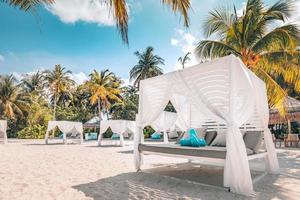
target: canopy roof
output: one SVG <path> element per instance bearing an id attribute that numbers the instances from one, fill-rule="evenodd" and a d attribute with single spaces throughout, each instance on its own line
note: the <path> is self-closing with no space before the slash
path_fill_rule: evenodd
<path id="1" fill-rule="evenodd" d="M 61 132 L 63 133 L 63 138 L 65 144 L 66 142 L 66 134 L 69 133 L 75 132 L 80 134 L 80 139 L 82 144 L 83 138 L 83 126 L 81 122 L 63 121 L 49 121 L 48 124 L 47 130 L 45 138 L 46 142 L 47 145 L 48 141 L 48 138 L 49 132 L 57 127 L 58 127 Z"/>
<path id="2" fill-rule="evenodd" d="M 101 146 L 102 134 L 107 131 L 108 127 L 109 129 L 110 127 L 114 134 L 115 133 L 120 135 L 120 145 L 123 146 L 124 146 L 124 135 L 128 133 L 128 131 L 132 133 L 135 133 L 136 125 L 135 121 L 125 120 L 102 120 L 100 124 L 100 130 L 98 138 L 98 146 Z"/>
<path id="3" fill-rule="evenodd" d="M 99 128 L 99 118 L 100 117 L 96 116 L 92 118 L 85 123 L 84 122 L 84 127 L 87 128 Z"/>
<path id="4" fill-rule="evenodd" d="M 296 99 L 289 96 L 285 99 L 284 104 L 285 107 L 287 112 L 285 116 L 281 116 L 278 110 L 274 108 L 270 109 L 270 124 L 281 123 L 283 123 L 287 121 L 287 120 L 296 121 L 300 121 L 300 101 Z"/>
<path id="5" fill-rule="evenodd" d="M 0 120 L 0 140 L 3 140 L 4 143 L 7 143 L 7 132 L 6 134 L 7 128 L 7 121 L 5 120 Z"/>
<path id="6" fill-rule="evenodd" d="M 253 188 L 245 145 L 239 127 L 255 130 L 264 130 L 264 137 L 268 154 L 270 171 L 274 172 L 278 172 L 278 163 L 276 153 L 268 127 L 269 113 L 265 83 L 261 80 L 245 66 L 240 59 L 231 55 L 205 63 L 188 68 L 141 81 L 140 85 L 139 108 L 139 112 L 137 118 L 137 124 L 139 132 L 136 138 L 135 153 L 135 162 L 138 170 L 141 162 L 141 160 L 138 149 L 138 144 L 143 133 L 141 128 L 147 125 L 151 125 L 160 115 L 169 101 L 170 101 L 177 111 L 178 117 L 182 123 L 187 128 L 208 127 L 212 124 L 226 128 L 226 147 L 227 151 L 224 172 L 224 186 L 229 187 L 235 192 L 248 195 L 253 192 Z"/>
<path id="7" fill-rule="evenodd" d="M 119 134 L 123 134 L 127 131 L 129 131 L 133 133 L 135 132 L 135 121 L 125 120 L 102 120 L 100 124 L 100 134 L 102 134 L 107 131 L 108 128 L 112 128 L 110 129 L 115 133 Z"/>

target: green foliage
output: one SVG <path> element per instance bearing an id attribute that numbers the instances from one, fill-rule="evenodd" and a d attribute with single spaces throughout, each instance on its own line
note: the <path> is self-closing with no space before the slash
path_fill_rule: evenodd
<path id="1" fill-rule="evenodd" d="M 110 111 L 111 113 L 112 119 L 118 119 L 131 120 L 135 120 L 136 115 L 138 110 L 138 99 L 137 88 L 133 86 L 127 86 L 123 88 L 122 87 L 122 91 L 121 95 L 123 100 L 122 102 L 113 104 Z"/>
<path id="2" fill-rule="evenodd" d="M 151 136 L 155 131 L 151 126 L 146 126 L 143 130 L 143 131 L 145 138 L 150 138 Z"/>
<path id="3" fill-rule="evenodd" d="M 212 37 L 213 40 L 209 39 L 200 41 L 196 49 L 198 56 L 203 59 L 211 59 L 225 56 L 231 54 L 241 58 L 245 65 L 264 81 L 266 82 L 267 86 L 269 102 L 270 107 L 275 107 L 283 114 L 285 113 L 284 104 L 284 100 L 287 95 L 285 88 L 283 88 L 275 81 L 279 77 L 296 92 L 300 92 L 300 72 L 299 68 L 300 60 L 300 53 L 299 49 L 300 39 L 300 32 L 296 24 L 287 24 L 286 21 L 291 15 L 294 8 L 293 1 L 280 0 L 276 3 L 270 6 L 266 6 L 262 0 L 248 0 L 241 16 L 237 14 L 235 7 L 231 10 L 226 8 L 216 9 L 210 12 L 203 28 L 207 37 Z"/>
<path id="4" fill-rule="evenodd" d="M 32 125 L 28 126 L 17 133 L 17 138 L 20 139 L 44 139 L 46 131 L 46 126 L 38 124 L 34 124 L 36 125 Z"/>
<path id="5" fill-rule="evenodd" d="M 131 69 L 130 74 L 130 80 L 134 80 L 134 86 L 138 87 L 139 88 L 140 81 L 149 78 L 163 74 L 163 71 L 161 67 L 160 69 L 160 65 L 164 65 L 164 59 L 154 54 L 154 48 L 150 46 L 146 48 L 145 52 L 139 53 L 141 52 L 137 51 L 135 53 L 138 59 L 138 63 Z"/>

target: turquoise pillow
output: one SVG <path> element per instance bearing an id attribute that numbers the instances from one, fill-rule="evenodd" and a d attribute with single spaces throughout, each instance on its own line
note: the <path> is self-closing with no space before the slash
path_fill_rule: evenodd
<path id="1" fill-rule="evenodd" d="M 183 146 L 190 146 L 195 147 L 206 146 L 206 142 L 205 139 L 201 138 L 198 138 L 195 129 L 189 129 L 189 138 L 184 138 L 180 140 L 180 145 Z"/>
<path id="2" fill-rule="evenodd" d="M 120 139 L 120 137 L 117 133 L 113 133 L 113 135 L 111 137 L 112 140 L 116 140 Z"/>
<path id="3" fill-rule="evenodd" d="M 179 143 L 180 143 L 181 146 L 193 146 L 191 144 L 191 140 L 189 139 L 183 139 L 185 138 L 181 139 Z"/>
<path id="4" fill-rule="evenodd" d="M 156 132 L 151 135 L 151 139 L 160 139 L 161 137 L 159 133 Z"/>

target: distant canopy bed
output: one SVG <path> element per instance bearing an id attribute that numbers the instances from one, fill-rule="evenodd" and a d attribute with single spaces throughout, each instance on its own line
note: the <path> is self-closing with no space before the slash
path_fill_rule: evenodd
<path id="1" fill-rule="evenodd" d="M 241 130 L 257 132 L 261 131 L 265 145 L 266 152 L 262 154 L 266 160 L 267 171 L 271 173 L 278 173 L 279 169 L 278 162 L 271 134 L 268 128 L 269 113 L 266 88 L 265 83 L 261 80 L 245 66 L 240 59 L 232 55 L 184 69 L 141 81 L 140 85 L 139 108 L 137 119 L 137 133 L 135 139 L 134 153 L 135 157 L 135 166 L 137 170 L 141 169 L 142 154 L 154 154 L 187 158 L 200 160 L 206 158 L 218 161 L 222 161 L 224 165 L 224 187 L 229 187 L 232 192 L 247 195 L 253 194 L 253 185 L 250 172 L 249 160 L 256 158 L 260 154 L 254 155 L 249 155 L 244 142 Z M 144 126 L 151 125 L 160 115 L 170 100 L 176 110 L 180 123 L 181 129 L 198 128 L 204 127 L 208 130 L 224 130 L 226 146 L 222 148 L 206 146 L 197 148 L 183 147 L 176 144 L 164 144 L 156 145 L 143 143 L 142 138 Z"/>
<path id="2" fill-rule="evenodd" d="M 7 121 L 5 120 L 0 120 L 0 143 L 2 143 L 6 144 L 7 142 Z"/>
<path id="3" fill-rule="evenodd" d="M 98 138 L 98 146 L 101 146 L 102 139 L 102 135 L 106 132 L 108 128 L 111 128 L 112 132 L 119 135 L 120 139 L 120 146 L 124 146 L 124 135 L 126 138 L 126 134 L 129 132 L 133 134 L 135 133 L 136 126 L 135 125 L 135 121 L 125 120 L 104 120 L 100 122 L 100 130 Z"/>
<path id="4" fill-rule="evenodd" d="M 171 133 L 170 132 L 173 127 L 174 127 L 177 120 L 177 113 L 171 112 L 163 111 L 155 121 L 151 123 L 151 127 L 157 132 L 163 132 L 163 135 L 164 143 L 168 143 L 168 136 L 167 132 Z"/>
<path id="5" fill-rule="evenodd" d="M 63 135 L 62 140 L 63 138 L 63 143 L 66 144 L 67 142 L 67 134 L 71 134 L 71 136 L 75 136 L 79 135 L 80 140 L 80 144 L 84 143 L 83 142 L 83 126 L 81 122 L 63 121 L 49 121 L 45 137 L 45 143 L 48 144 L 49 136 L 49 132 L 53 130 L 57 127 L 62 133 Z"/>

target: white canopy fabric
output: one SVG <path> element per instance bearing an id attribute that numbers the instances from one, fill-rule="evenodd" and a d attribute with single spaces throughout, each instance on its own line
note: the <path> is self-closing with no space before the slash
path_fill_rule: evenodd
<path id="1" fill-rule="evenodd" d="M 3 137 L 3 143 L 6 144 L 7 142 L 7 131 L 6 133 L 7 129 L 7 121 L 5 120 L 0 120 L 0 140 L 2 140 L 2 135 Z"/>
<path id="2" fill-rule="evenodd" d="M 100 130 L 98 138 L 98 146 L 100 146 L 101 145 L 102 135 L 105 131 L 106 132 L 109 127 L 111 128 L 112 132 L 120 135 L 120 145 L 123 146 L 124 146 L 124 134 L 126 134 L 129 132 L 127 131 L 134 133 L 136 128 L 135 125 L 135 121 L 125 120 L 102 120 L 100 124 Z"/>
<path id="3" fill-rule="evenodd" d="M 163 131 L 164 135 L 164 142 L 166 143 L 168 142 L 168 138 L 167 131 L 171 131 L 169 130 L 174 126 L 177 119 L 177 114 L 173 112 L 171 112 L 163 111 L 160 115 L 155 121 L 151 123 L 151 127 L 156 131 Z"/>
<path id="4" fill-rule="evenodd" d="M 81 122 L 63 121 L 49 121 L 45 137 L 45 143 L 48 144 L 48 142 L 49 132 L 52 130 L 56 127 L 60 128 L 59 129 L 63 134 L 63 142 L 65 145 L 67 141 L 66 138 L 66 134 L 69 133 L 76 132 L 80 134 L 80 143 L 83 143 L 83 126 Z"/>
<path id="5" fill-rule="evenodd" d="M 278 161 L 268 126 L 268 103 L 266 97 L 266 87 L 264 82 L 248 69 L 244 65 L 240 59 L 232 55 L 184 69 L 141 81 L 140 85 L 139 108 L 139 112 L 137 118 L 137 126 L 138 132 L 135 138 L 135 166 L 139 171 L 141 163 L 141 156 L 138 150 L 138 146 L 141 141 L 142 131 L 143 127 L 154 122 L 160 115 L 170 100 L 177 112 L 182 129 L 202 127 L 210 121 L 225 125 L 227 130 L 226 139 L 226 148 L 227 150 L 224 171 L 224 186 L 231 188 L 231 191 L 249 196 L 253 191 L 253 187 L 246 150 L 242 135 L 239 128 L 248 125 L 256 130 L 264 130 L 264 138 L 268 155 L 269 172 L 274 173 L 279 173 Z"/>

